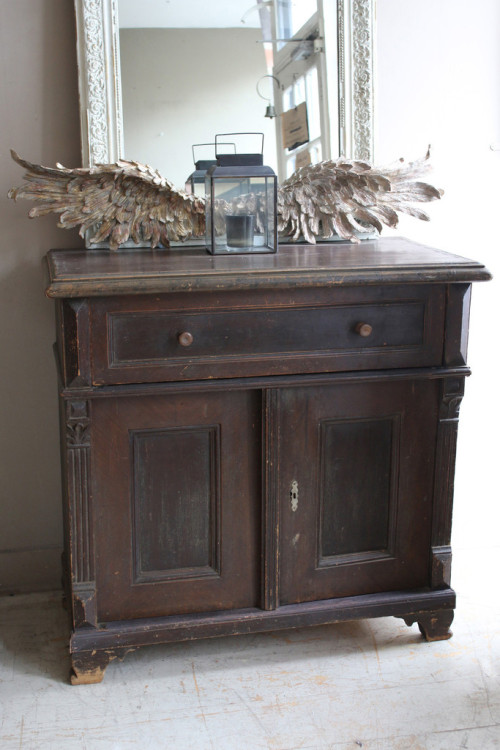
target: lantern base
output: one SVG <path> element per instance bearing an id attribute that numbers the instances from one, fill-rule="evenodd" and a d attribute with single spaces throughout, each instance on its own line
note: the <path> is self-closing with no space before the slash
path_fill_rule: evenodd
<path id="1" fill-rule="evenodd" d="M 277 252 L 277 248 L 272 248 L 262 245 L 258 245 L 243 247 L 239 247 L 224 245 L 219 245 L 215 247 L 206 247 L 207 253 L 214 255 L 224 255 L 247 254 L 273 254 Z"/>

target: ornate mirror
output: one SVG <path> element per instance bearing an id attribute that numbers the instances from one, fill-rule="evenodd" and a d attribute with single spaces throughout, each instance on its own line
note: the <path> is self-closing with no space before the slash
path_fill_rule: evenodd
<path id="1" fill-rule="evenodd" d="M 122 157 L 150 164 L 180 188 L 194 168 L 190 146 L 212 141 L 217 132 L 258 131 L 265 132 L 265 159 L 277 172 L 281 181 L 300 165 L 341 155 L 370 160 L 373 156 L 373 0 L 210 0 L 106 0 L 75 0 L 78 54 L 83 164 L 111 163 Z M 295 121 L 289 122 L 288 115 L 307 107 L 308 134 L 292 144 Z"/>

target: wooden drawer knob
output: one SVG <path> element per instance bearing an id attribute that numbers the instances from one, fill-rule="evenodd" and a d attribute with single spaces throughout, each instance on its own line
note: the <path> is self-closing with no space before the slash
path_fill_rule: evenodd
<path id="1" fill-rule="evenodd" d="M 183 332 L 178 335 L 178 340 L 181 346 L 188 347 L 192 345 L 194 339 L 193 335 L 189 332 L 185 331 L 187 332 Z"/>
<path id="2" fill-rule="evenodd" d="M 371 325 L 367 323 L 362 322 L 358 322 L 355 328 L 356 333 L 363 337 L 367 337 L 371 335 L 373 329 Z"/>

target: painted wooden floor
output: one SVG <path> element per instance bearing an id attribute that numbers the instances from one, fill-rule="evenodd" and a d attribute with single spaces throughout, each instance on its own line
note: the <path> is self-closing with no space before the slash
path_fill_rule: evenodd
<path id="1" fill-rule="evenodd" d="M 68 684 L 67 627 L 59 593 L 0 598 L 0 749 L 5 750 L 161 750 L 349 750 L 487 750 L 500 747 L 500 606 L 497 574 L 484 577 L 484 571 L 499 572 L 499 548 L 480 554 L 475 550 L 455 551 L 454 584 L 459 597 L 452 640 L 429 644 L 422 641 L 416 625 L 408 629 L 400 619 L 388 618 L 263 635 L 254 635 L 145 648 L 108 667 L 103 684 L 72 687 Z"/>

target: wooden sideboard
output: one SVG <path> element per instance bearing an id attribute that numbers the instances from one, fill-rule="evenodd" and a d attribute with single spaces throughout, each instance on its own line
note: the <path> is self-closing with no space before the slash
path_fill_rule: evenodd
<path id="1" fill-rule="evenodd" d="M 100 681 L 110 660 L 142 645 L 392 615 L 417 623 L 427 640 L 448 638 L 456 599 L 450 583 L 453 480 L 458 414 L 464 388 L 470 283 L 491 278 L 482 264 L 393 237 L 375 242 L 280 246 L 278 255 L 214 257 L 199 249 L 49 252 L 47 296 L 56 298 L 64 498 L 66 591 L 72 623 L 70 646 L 73 684 Z"/>

